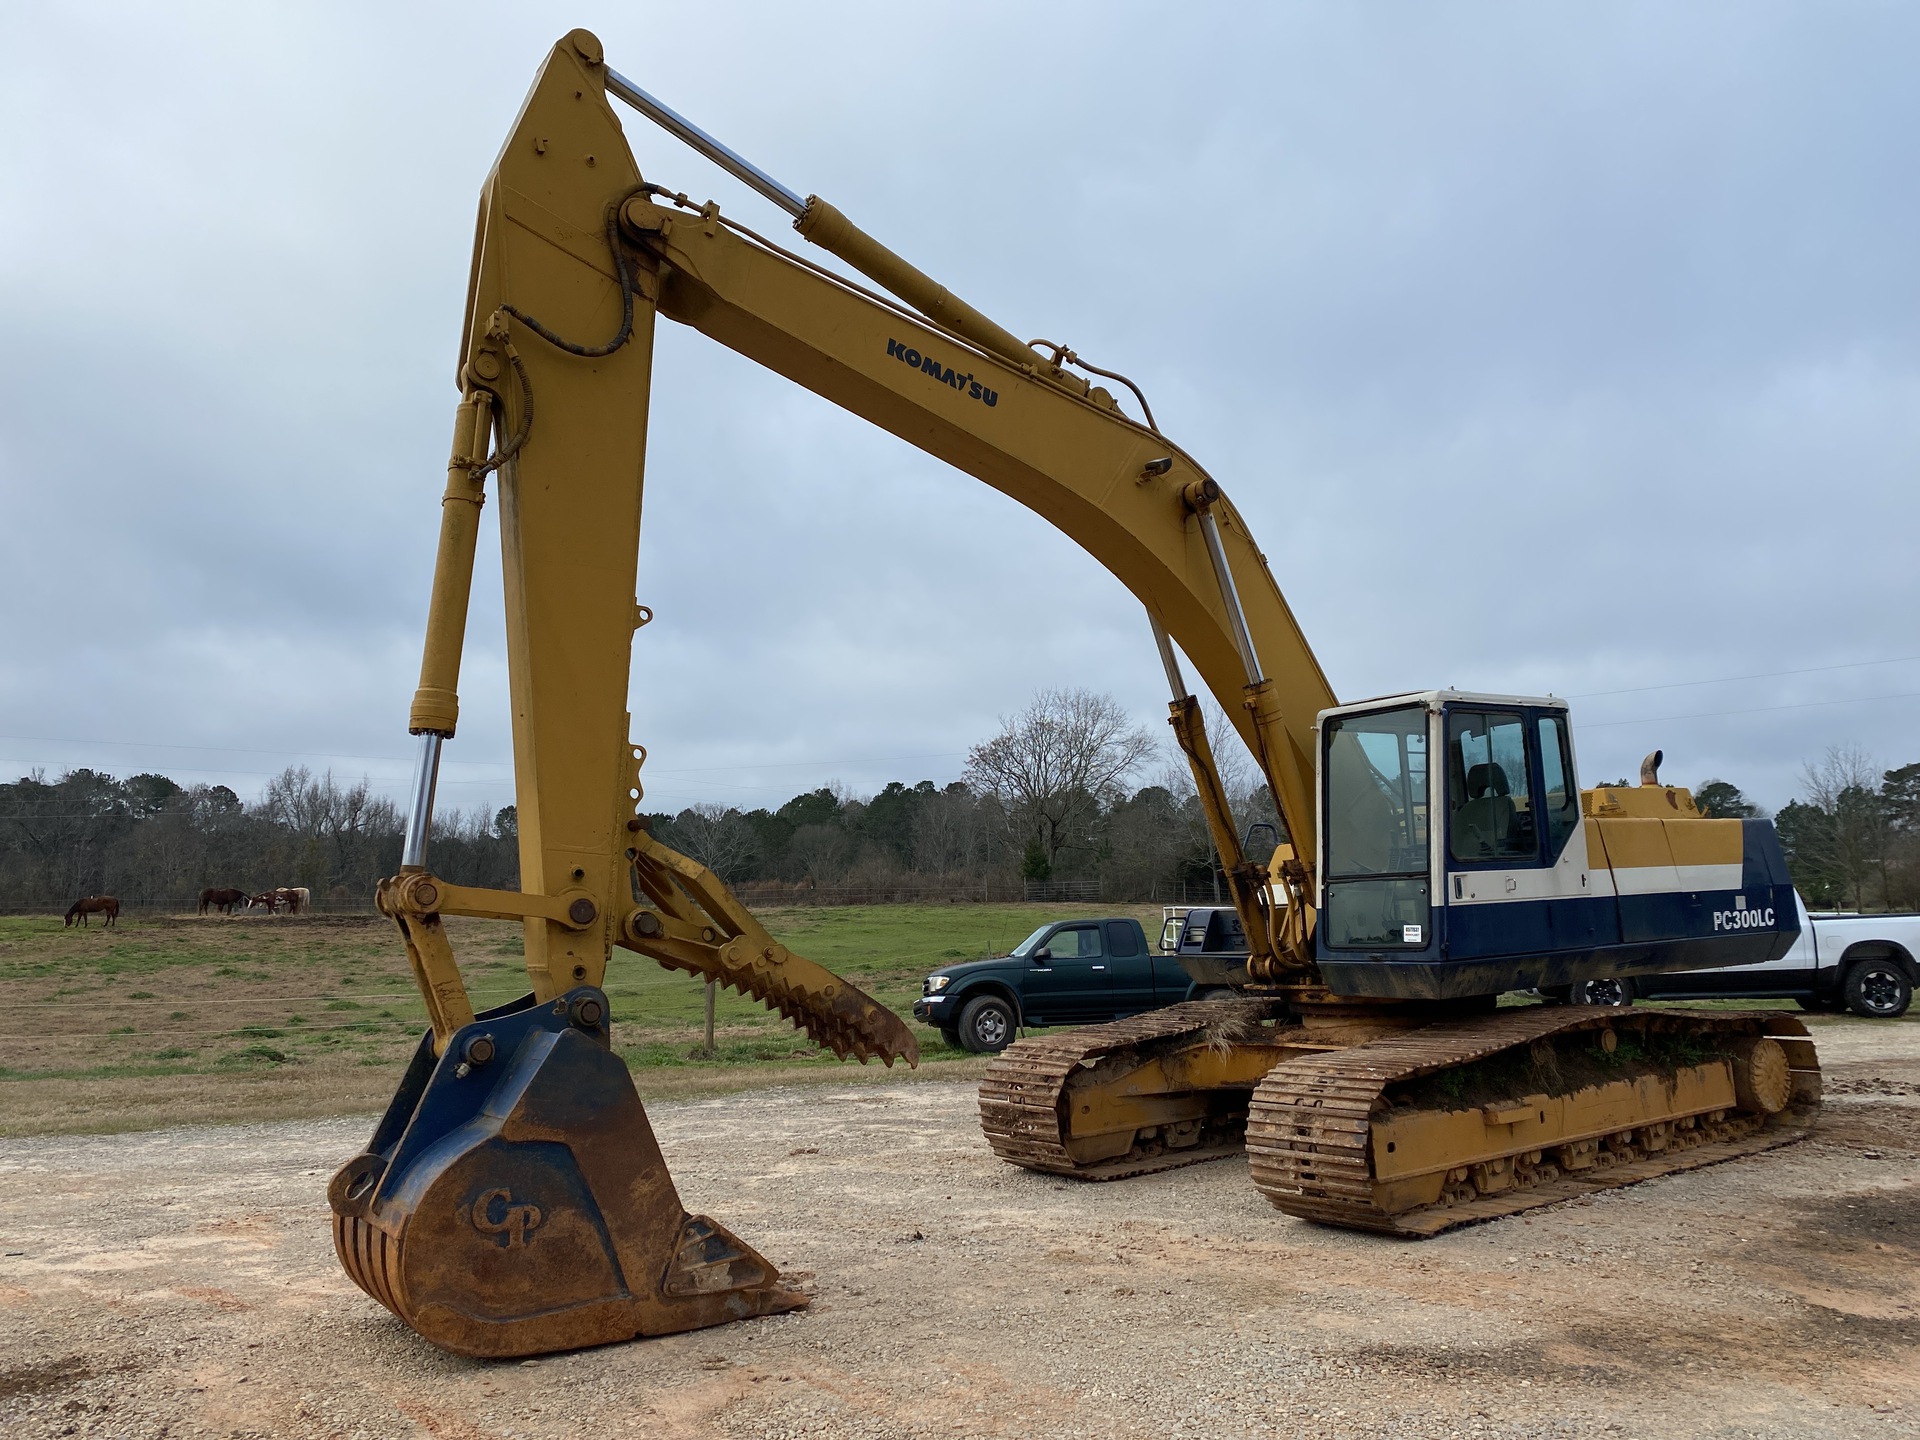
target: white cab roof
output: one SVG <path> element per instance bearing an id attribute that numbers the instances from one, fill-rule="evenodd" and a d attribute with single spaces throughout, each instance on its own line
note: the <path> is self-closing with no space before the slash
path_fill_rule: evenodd
<path id="1" fill-rule="evenodd" d="M 1328 718 L 1417 704 L 1435 712 L 1447 704 L 1460 703 L 1476 705 L 1543 708 L 1567 710 L 1567 700 L 1557 697 L 1524 696 L 1443 689 L 1379 696 L 1325 709 L 1316 716 L 1316 726 Z"/>

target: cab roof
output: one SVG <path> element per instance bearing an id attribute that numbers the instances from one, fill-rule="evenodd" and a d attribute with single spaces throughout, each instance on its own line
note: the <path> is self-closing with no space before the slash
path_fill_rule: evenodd
<path id="1" fill-rule="evenodd" d="M 1360 713 L 1366 713 L 1418 704 L 1432 712 L 1454 703 L 1545 709 L 1568 710 L 1568 702 L 1563 698 L 1548 696 L 1522 696 L 1505 694 L 1440 689 L 1378 696 L 1324 709 L 1316 716 L 1316 727 L 1327 719 Z"/>

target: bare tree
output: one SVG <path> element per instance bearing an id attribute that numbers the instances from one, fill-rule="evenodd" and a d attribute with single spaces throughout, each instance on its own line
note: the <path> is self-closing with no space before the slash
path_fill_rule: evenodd
<path id="1" fill-rule="evenodd" d="M 1203 724 L 1223 788 L 1237 815 L 1265 782 L 1244 742 L 1230 723 L 1224 710 L 1210 695 L 1201 698 Z M 1170 733 L 1165 743 L 1166 764 L 1162 771 L 1160 782 L 1182 801 L 1196 794 L 1189 761 Z"/>
<path id="2" fill-rule="evenodd" d="M 1243 841 L 1254 823 L 1270 823 L 1283 838 L 1287 832 L 1261 770 L 1222 707 L 1210 696 L 1202 696 L 1202 720 L 1220 780 Z M 1215 891 L 1218 896 L 1221 864 L 1192 776 L 1190 762 L 1170 735 L 1159 781 L 1174 798 L 1185 847 L 1191 854 L 1211 856 Z M 1265 852 L 1249 856 L 1263 865 L 1269 859 Z"/>
<path id="3" fill-rule="evenodd" d="M 789 844 L 788 853 L 798 869 L 797 880 L 810 880 L 817 885 L 835 884 L 845 879 L 852 846 L 844 830 L 826 824 L 805 824 L 796 829 Z"/>
<path id="4" fill-rule="evenodd" d="M 971 868 L 976 858 L 976 807 L 974 797 L 960 781 L 928 797 L 917 807 L 912 821 L 911 850 L 915 868 L 924 873 L 945 876 Z"/>
<path id="5" fill-rule="evenodd" d="M 711 870 L 723 880 L 733 880 L 757 855 L 757 843 L 752 827 L 738 811 L 712 802 L 703 802 L 681 812 L 674 820 L 674 837 L 688 856 Z"/>
<path id="6" fill-rule="evenodd" d="M 1049 872 L 1063 850 L 1083 843 L 1093 822 L 1122 791 L 1122 783 L 1155 749 L 1154 737 L 1138 726 L 1113 698 L 1084 690 L 1044 690 L 1018 715 L 1002 718 L 1001 733 L 970 751 L 963 778 L 973 790 L 998 796 L 1012 828 L 1042 857 Z"/>
<path id="7" fill-rule="evenodd" d="M 1822 857 L 1856 909 L 1863 908 L 1870 883 L 1877 878 L 1883 899 L 1890 887 L 1889 861 L 1893 838 L 1892 816 L 1878 789 L 1883 772 L 1859 745 L 1830 745 L 1819 762 L 1805 765 L 1801 784 L 1809 803 L 1828 817 L 1825 840 L 1830 853 Z"/>

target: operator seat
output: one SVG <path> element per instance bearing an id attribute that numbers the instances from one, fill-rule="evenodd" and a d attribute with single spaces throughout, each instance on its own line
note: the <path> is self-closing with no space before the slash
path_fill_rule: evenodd
<path id="1" fill-rule="evenodd" d="M 1470 767 L 1466 776 L 1467 800 L 1455 811 L 1453 846 L 1455 854 L 1464 858 L 1492 857 L 1511 853 L 1516 807 L 1510 796 L 1510 782 L 1503 767 L 1496 763 L 1480 763 Z"/>

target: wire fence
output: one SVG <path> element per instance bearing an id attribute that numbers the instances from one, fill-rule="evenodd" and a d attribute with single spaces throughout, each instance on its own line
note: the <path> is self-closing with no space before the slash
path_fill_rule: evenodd
<path id="1" fill-rule="evenodd" d="M 277 919 L 313 916 L 371 916 L 377 914 L 370 895 L 364 901 L 338 900 L 316 895 L 301 909 L 299 917 L 290 917 L 283 906 L 270 918 L 266 907 L 238 908 L 229 917 L 214 906 L 206 913 L 209 919 Z M 180 915 L 197 916 L 199 901 L 197 894 L 188 896 L 119 897 L 120 914 L 147 917 Z M 0 916 L 62 916 L 72 901 L 17 905 L 0 905 Z M 103 918 L 95 912 L 87 918 L 96 923 Z"/>
<path id="2" fill-rule="evenodd" d="M 1222 886 L 1204 881 L 1162 882 L 1149 886 L 1144 894 L 1131 887 L 1117 887 L 1102 877 L 1036 880 L 1003 875 L 965 878 L 904 875 L 887 879 L 850 881 L 824 885 L 751 880 L 733 886 L 736 896 L 750 908 L 871 906 L 903 904 L 1018 903 L 1074 903 L 1231 904 Z M 356 899 L 315 893 L 296 917 L 282 909 L 271 917 L 264 907 L 238 908 L 230 915 L 211 907 L 204 918 L 244 920 L 334 917 L 374 917 L 377 913 L 371 895 Z M 198 915 L 199 897 L 195 895 L 120 897 L 120 914 L 145 918 Z M 0 905 L 0 916 L 62 916 L 70 902 Z"/>

